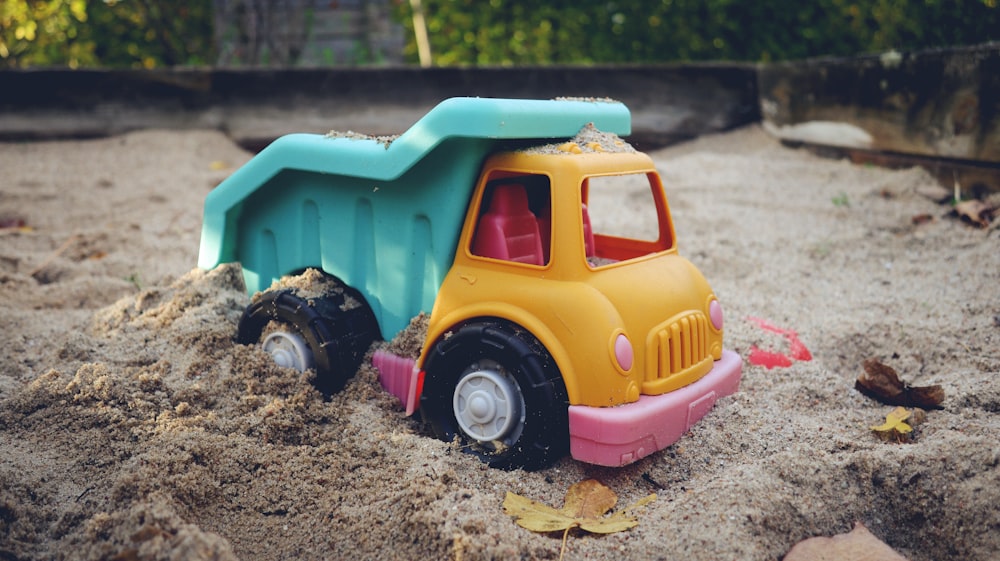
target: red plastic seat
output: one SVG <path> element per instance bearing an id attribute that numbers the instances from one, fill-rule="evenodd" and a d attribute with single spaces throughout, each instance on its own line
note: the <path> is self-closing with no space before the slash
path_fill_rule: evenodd
<path id="1" fill-rule="evenodd" d="M 543 265 L 545 261 L 537 219 L 530 209 L 526 192 L 524 186 L 517 184 L 498 185 L 493 193 L 488 211 L 481 217 L 477 230 L 473 246 L 473 253 L 481 256 L 535 265 Z"/>

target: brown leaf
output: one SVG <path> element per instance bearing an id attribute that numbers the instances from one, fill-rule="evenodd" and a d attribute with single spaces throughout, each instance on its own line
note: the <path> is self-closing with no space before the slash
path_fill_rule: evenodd
<path id="1" fill-rule="evenodd" d="M 942 409 L 942 403 L 945 398 L 943 388 L 939 385 L 914 387 L 904 383 L 899 378 L 895 370 L 875 359 L 871 358 L 864 361 L 864 372 L 856 379 L 855 388 L 861 393 L 885 404 L 926 409 Z"/>
<path id="2" fill-rule="evenodd" d="M 982 200 L 972 199 L 956 203 L 953 210 L 958 217 L 975 225 L 984 228 L 988 227 L 993 217 L 994 209 Z"/>
<path id="3" fill-rule="evenodd" d="M 805 540 L 795 545 L 784 557 L 782 561 L 907 561 L 906 559 L 872 534 L 859 521 L 851 532 L 830 537 L 816 537 Z"/>
<path id="4" fill-rule="evenodd" d="M 591 479 L 573 485 L 567 492 L 564 503 L 563 512 L 575 518 L 596 518 L 602 516 L 615 506 L 618 498 L 612 490 L 595 480 Z"/>

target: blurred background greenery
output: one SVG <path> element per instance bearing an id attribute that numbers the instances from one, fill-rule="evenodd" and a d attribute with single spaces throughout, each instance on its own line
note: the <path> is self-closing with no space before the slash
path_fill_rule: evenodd
<path id="1" fill-rule="evenodd" d="M 382 65 L 388 64 L 489 65 L 644 63 L 725 60 L 758 62 L 978 44 L 1000 39 L 1000 8 L 995 0 L 487 0 L 0 0 L 0 67 L 164 67 L 184 65 L 279 66 Z"/>

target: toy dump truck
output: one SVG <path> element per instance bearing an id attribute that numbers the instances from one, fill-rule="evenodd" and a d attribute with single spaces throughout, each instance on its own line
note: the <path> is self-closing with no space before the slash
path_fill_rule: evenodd
<path id="1" fill-rule="evenodd" d="M 439 104 L 401 136 L 391 139 L 341 135 L 293 134 L 276 140 L 210 193 L 206 200 L 199 264 L 204 269 L 239 261 L 252 302 L 238 325 L 238 342 L 262 345 L 278 364 L 313 374 L 320 390 L 335 392 L 353 375 L 373 341 L 392 338 L 423 312 L 431 314 L 420 356 L 400 356 L 383 349 L 373 356 L 383 386 L 399 398 L 408 415 L 418 411 L 437 437 L 460 444 L 494 467 L 540 469 L 568 453 L 581 462 L 622 467 L 673 443 L 710 410 L 718 398 L 737 391 L 743 363 L 737 354 L 723 349 L 723 314 L 715 294 L 698 270 L 679 254 L 664 190 L 652 160 L 620 139 L 631 131 L 630 112 L 619 102 L 580 99 L 528 100 L 453 98 Z M 303 290 L 271 283 L 307 271 L 320 271 L 319 289 Z"/>

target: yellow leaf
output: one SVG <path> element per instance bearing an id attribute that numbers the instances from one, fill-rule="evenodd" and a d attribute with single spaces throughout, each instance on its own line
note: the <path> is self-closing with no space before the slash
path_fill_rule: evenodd
<path id="1" fill-rule="evenodd" d="M 910 412 L 903 407 L 898 407 L 886 416 L 886 421 L 883 425 L 869 427 L 874 431 L 884 433 L 895 433 L 899 435 L 903 435 L 912 432 L 912 427 L 904 422 L 904 421 L 910 417 Z"/>
<path id="2" fill-rule="evenodd" d="M 581 520 L 579 524 L 580 528 L 588 532 L 602 534 L 606 534 L 615 533 L 627 530 L 638 525 L 638 520 L 633 517 L 621 514 L 617 514 L 607 518 Z"/>
<path id="3" fill-rule="evenodd" d="M 624 510 L 609 517 L 603 516 L 617 504 L 617 497 L 613 491 L 599 482 L 591 479 L 573 485 L 567 492 L 563 508 L 557 509 L 536 501 L 508 492 L 503 505 L 506 514 L 517 517 L 516 524 L 535 532 L 549 532 L 578 527 L 593 533 L 612 533 L 622 531 L 638 525 L 638 521 L 630 512 L 655 500 L 655 495 L 650 495 Z"/>
<path id="4" fill-rule="evenodd" d="M 632 515 L 632 512 L 651 503 L 656 498 L 655 494 L 649 495 L 623 510 L 606 517 L 604 516 L 617 504 L 617 497 L 613 491 L 596 480 L 590 479 L 572 485 L 567 492 L 563 508 L 557 509 L 507 491 L 503 506 L 505 513 L 516 517 L 515 522 L 526 529 L 537 532 L 546 532 L 563 531 L 563 548 L 560 554 L 560 559 L 565 550 L 566 539 L 571 528 L 577 527 L 592 533 L 608 534 L 628 530 L 638 524 L 638 519 Z"/>
<path id="5" fill-rule="evenodd" d="M 590 479 L 572 485 L 567 492 L 562 512 L 575 518 L 596 518 L 602 516 L 614 507 L 617 502 L 617 497 L 613 491 L 596 480 Z"/>
<path id="6" fill-rule="evenodd" d="M 568 520 L 564 514 L 557 510 L 544 504 L 526 498 L 508 491 L 503 506 L 506 514 L 517 517 L 516 523 L 525 528 L 537 532 L 546 532 L 564 530 L 572 525 L 572 519 Z"/>

